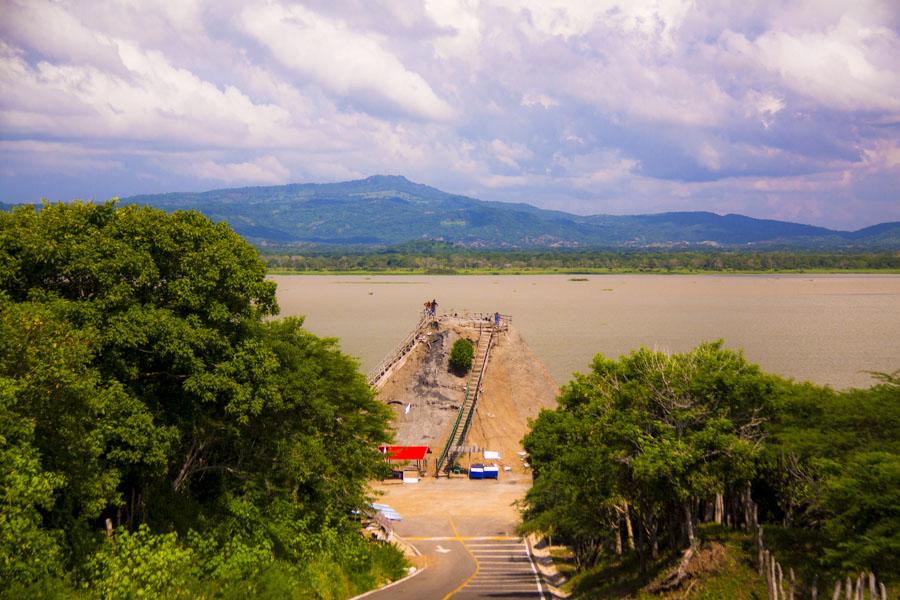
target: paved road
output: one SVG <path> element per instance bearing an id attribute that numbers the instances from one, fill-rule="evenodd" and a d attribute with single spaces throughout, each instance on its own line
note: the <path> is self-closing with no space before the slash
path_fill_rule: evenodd
<path id="1" fill-rule="evenodd" d="M 527 546 L 522 540 L 514 538 L 506 539 L 476 539 L 464 539 L 465 546 L 478 563 L 478 570 L 451 598 L 462 600 L 466 599 L 487 598 L 546 599 L 545 595 Z"/>
<path id="2" fill-rule="evenodd" d="M 367 596 L 366 600 L 407 599 L 426 600 L 446 600 L 452 598 L 459 600 L 486 599 L 523 599 L 550 600 L 550 596 L 545 592 L 535 569 L 525 542 L 509 533 L 507 524 L 446 515 L 442 518 L 432 519 L 412 518 L 398 525 L 397 530 L 427 558 L 429 567 L 414 577 L 388 588 Z M 424 532 L 428 535 L 410 535 Z"/>

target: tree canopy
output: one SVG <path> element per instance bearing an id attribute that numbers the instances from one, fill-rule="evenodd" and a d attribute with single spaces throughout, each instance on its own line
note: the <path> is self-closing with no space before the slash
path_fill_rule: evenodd
<path id="1" fill-rule="evenodd" d="M 227 227 L 193 212 L 173 212 L 109 203 L 48 204 L 0 213 L 0 457 L 0 481 L 0 578 L 25 585 L 66 571 L 87 579 L 110 549 L 100 533 L 107 518 L 115 528 L 137 532 L 136 547 L 166 553 L 173 539 L 152 537 L 169 533 L 192 548 L 192 556 L 235 555 L 235 543 L 257 558 L 236 569 L 243 578 L 278 560 L 296 561 L 312 547 L 325 547 L 311 538 L 332 531 L 344 540 L 334 548 L 351 545 L 349 514 L 366 503 L 366 482 L 384 469 L 377 446 L 388 441 L 389 410 L 375 399 L 354 361 L 339 351 L 335 340 L 318 338 L 302 329 L 302 318 L 270 319 L 278 312 L 274 286 L 255 250 Z"/>
<path id="2" fill-rule="evenodd" d="M 562 390 L 557 411 L 543 411 L 524 440 L 534 471 L 534 485 L 526 497 L 525 529 L 550 532 L 572 541 L 580 564 L 591 564 L 607 540 L 619 535 L 626 518 L 637 525 L 636 544 L 641 557 L 658 554 L 661 533 L 668 533 L 668 544 L 676 548 L 694 541 L 700 501 L 741 487 L 753 474 L 755 457 L 759 454 L 763 423 L 772 411 L 778 382 L 718 342 L 701 345 L 690 353 L 669 355 L 642 349 L 615 361 L 597 355 L 589 375 L 579 375 Z"/>
<path id="3" fill-rule="evenodd" d="M 523 504 L 524 530 L 549 534 L 573 547 L 577 564 L 584 569 L 595 563 L 602 552 L 635 550 L 642 565 L 665 549 L 675 552 L 695 545 L 698 522 L 712 520 L 737 525 L 748 521 L 755 503 L 762 519 L 786 529 L 788 538 L 814 540 L 816 555 L 805 562 L 838 576 L 867 569 L 892 582 L 900 560 L 900 380 L 897 375 L 880 375 L 880 383 L 867 390 L 836 391 L 806 383 L 800 384 L 767 374 L 718 342 L 702 344 L 690 352 L 670 355 L 642 349 L 613 361 L 598 354 L 588 375 L 578 375 L 562 389 L 557 410 L 541 412 L 524 441 L 535 478 Z"/>

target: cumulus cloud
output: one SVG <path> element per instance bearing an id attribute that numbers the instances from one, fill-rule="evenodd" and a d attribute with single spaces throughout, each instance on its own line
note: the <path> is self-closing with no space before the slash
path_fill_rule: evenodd
<path id="1" fill-rule="evenodd" d="M 228 86 L 221 88 L 186 70 L 173 67 L 161 52 L 143 50 L 124 40 L 115 40 L 118 54 L 128 76 L 102 70 L 94 65 L 41 62 L 29 65 L 22 56 L 9 51 L 0 52 L 0 93 L 4 98 L 0 114 L 0 127 L 17 135 L 31 135 L 149 140 L 179 144 L 250 145 L 282 144 L 284 140 L 289 113 L 283 107 L 255 103 L 238 89 Z"/>
<path id="2" fill-rule="evenodd" d="M 290 172 L 275 156 L 264 156 L 254 160 L 237 163 L 218 163 L 211 160 L 202 161 L 195 164 L 182 165 L 177 167 L 181 172 L 205 179 L 215 180 L 231 184 L 278 184 L 287 182 Z"/>
<path id="3" fill-rule="evenodd" d="M 195 0 L 153 4 L 100 0 L 6 0 L 0 24 L 0 201 L 41 198 L 47 185 L 57 195 L 106 197 L 136 192 L 295 181 L 332 181 L 393 172 L 455 192 L 585 213 L 699 209 L 795 219 L 846 228 L 900 218 L 900 77 L 894 64 L 900 52 L 900 6 L 888 0 L 800 0 L 793 2 L 682 0 L 515 0 L 424 0 L 404 4 L 386 0 L 298 3 L 285 0 Z"/>
<path id="4" fill-rule="evenodd" d="M 843 110 L 875 110 L 900 111 L 900 79 L 897 75 L 896 57 L 900 55 L 900 35 L 886 27 L 868 27 L 845 15 L 838 22 L 823 30 L 817 31 L 789 32 L 778 30 L 767 31 L 751 40 L 746 34 L 729 31 L 722 32 L 721 39 L 724 51 L 735 56 L 736 61 L 745 63 L 748 68 L 764 70 L 778 74 L 782 85 L 827 107 Z"/>
<path id="5" fill-rule="evenodd" d="M 247 32 L 259 43 L 269 49 L 275 58 L 288 67 L 341 95 L 373 93 L 406 111 L 427 118 L 444 119 L 452 116 L 453 111 L 449 104 L 437 96 L 426 80 L 418 74 L 407 69 L 397 57 L 386 49 L 372 36 L 354 31 L 339 21 L 327 18 L 298 5 L 287 7 L 275 4 L 244 9 L 240 19 Z"/>

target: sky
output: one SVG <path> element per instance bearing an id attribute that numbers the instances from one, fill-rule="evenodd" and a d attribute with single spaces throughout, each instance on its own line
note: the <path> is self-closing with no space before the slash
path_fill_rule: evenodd
<path id="1" fill-rule="evenodd" d="M 900 2 L 863 0 L 714 1 L 504 0 L 330 0 L 299 3 L 183 0 L 161 2 L 0 0 L 0 202 L 107 198 L 137 194 L 302 182 L 335 182 L 387 173 L 480 199 L 521 202 L 581 214 L 629 214 L 689 210 L 737 213 L 851 230 L 900 217 Z"/>

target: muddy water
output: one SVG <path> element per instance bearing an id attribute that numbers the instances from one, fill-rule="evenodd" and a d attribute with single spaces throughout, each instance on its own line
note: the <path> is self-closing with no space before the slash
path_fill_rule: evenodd
<path id="1" fill-rule="evenodd" d="M 342 350 L 360 359 L 364 371 L 375 365 L 414 326 L 425 299 L 437 298 L 440 311 L 507 312 L 536 354 L 559 382 L 569 381 L 572 371 L 586 371 L 595 353 L 615 357 L 642 345 L 672 351 L 685 351 L 705 340 L 723 338 L 729 348 L 743 349 L 747 357 L 769 371 L 838 388 L 871 385 L 872 379 L 865 371 L 891 372 L 900 368 L 900 276 L 883 275 L 771 276 L 708 276 L 622 275 L 586 276 L 587 281 L 572 281 L 570 276 L 275 276 L 282 315 L 305 315 L 307 328 L 318 335 L 340 337 Z"/>

